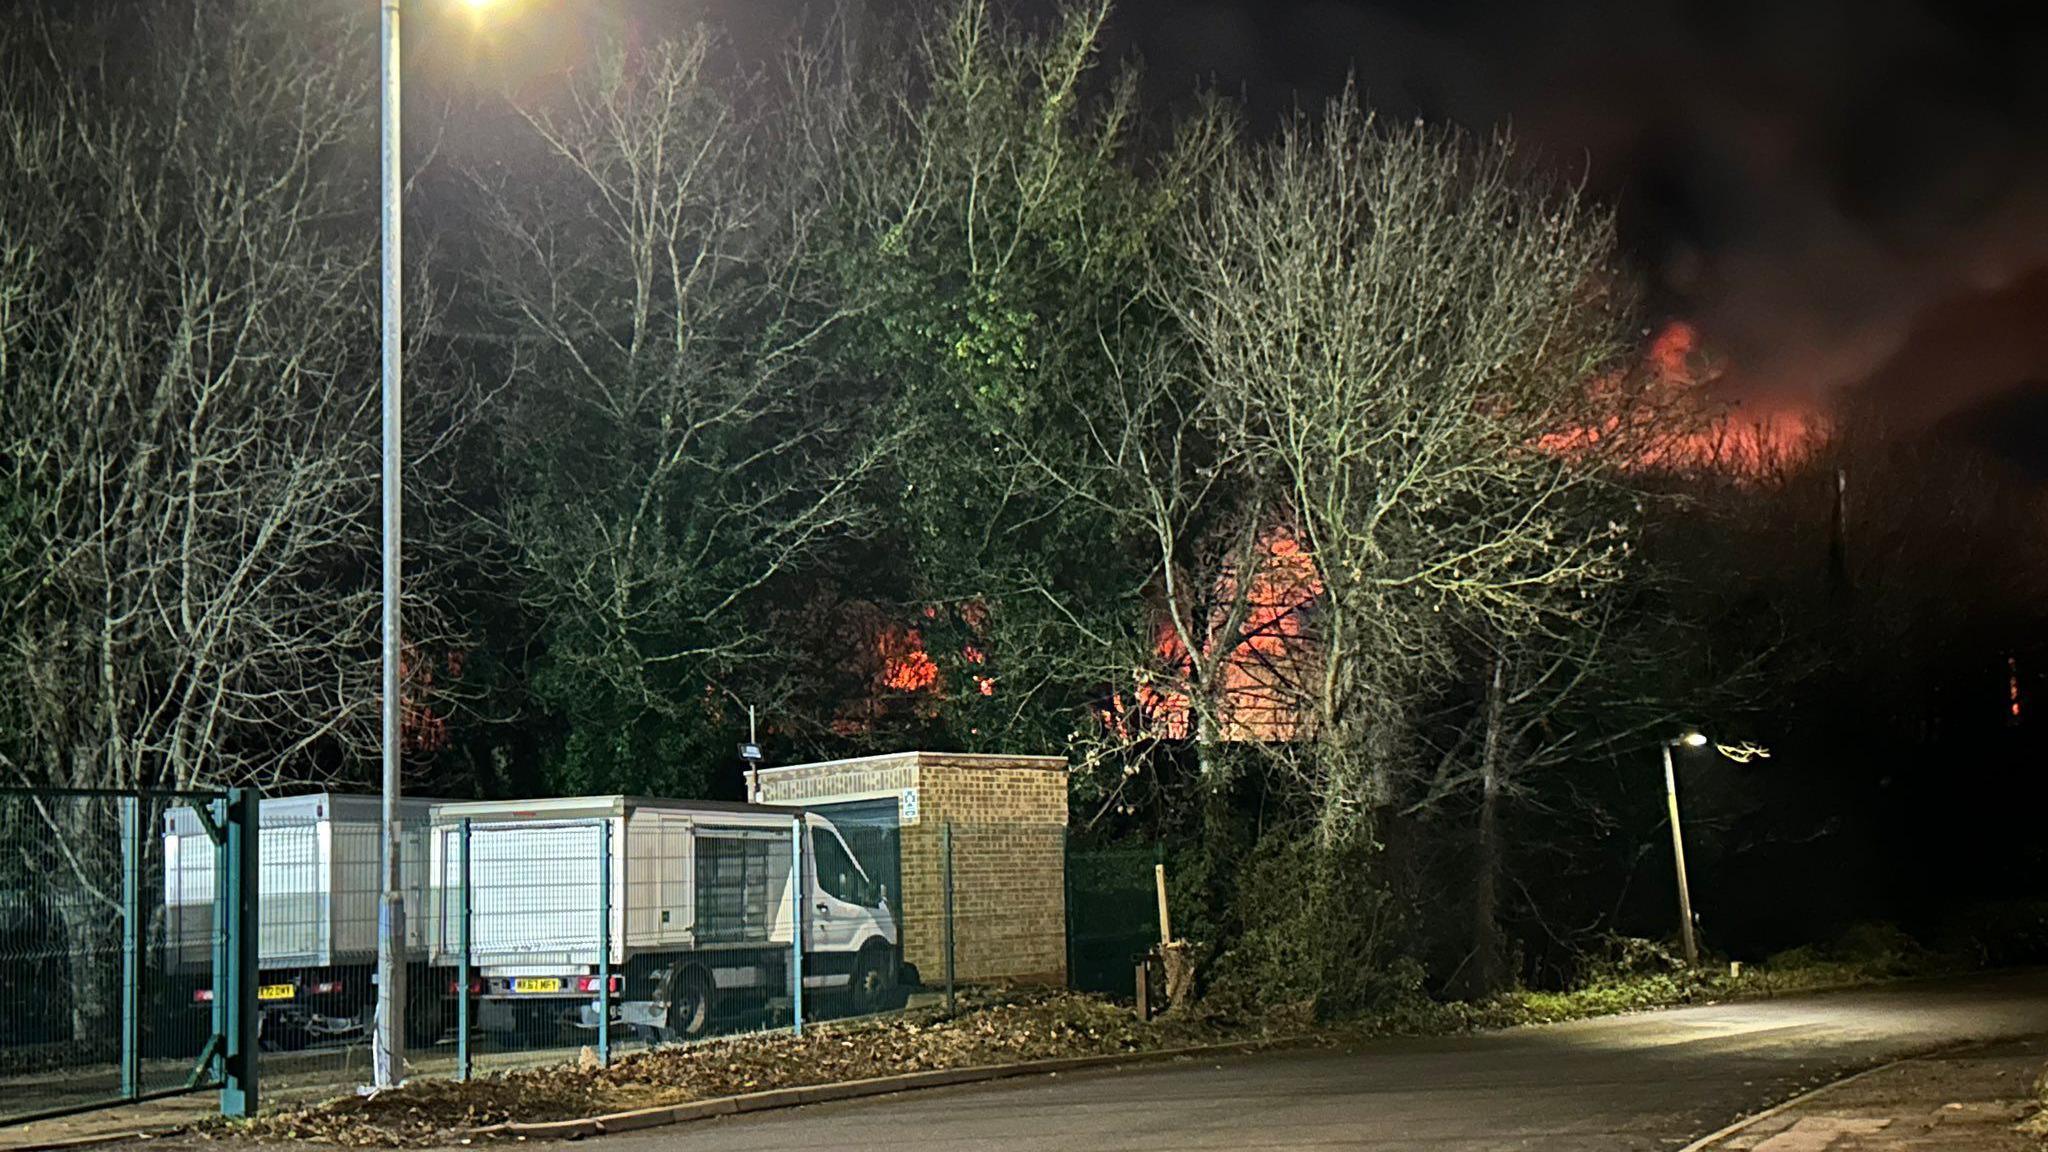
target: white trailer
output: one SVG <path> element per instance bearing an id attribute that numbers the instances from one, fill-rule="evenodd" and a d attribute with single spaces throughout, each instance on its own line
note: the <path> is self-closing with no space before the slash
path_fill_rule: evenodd
<path id="1" fill-rule="evenodd" d="M 261 799 L 259 809 L 258 941 L 260 1033 L 266 1046 L 282 1048 L 365 1035 L 374 1002 L 380 881 L 381 800 L 376 796 L 320 793 Z M 202 820 L 193 809 L 179 805 L 164 813 L 165 903 L 169 968 L 173 974 L 205 974 L 211 969 L 215 852 Z M 432 799 L 401 800 L 400 876 L 407 907 L 405 940 L 408 962 L 425 964 L 432 920 L 426 866 Z M 446 990 L 418 980 L 409 983 L 408 1039 L 419 1046 L 433 1042 L 445 1027 Z M 212 998 L 210 985 L 193 981 L 188 993 L 194 1005 L 204 1008 Z"/>
<path id="2" fill-rule="evenodd" d="M 602 971 L 611 973 L 612 1024 L 634 1025 L 658 1038 L 690 1038 L 706 1034 L 719 1020 L 766 1016 L 785 1004 L 798 908 L 792 906 L 793 838 L 802 829 L 801 920 L 804 990 L 846 996 L 861 1011 L 879 1007 L 895 992 L 900 961 L 898 929 L 885 892 L 871 880 L 828 819 L 796 808 L 614 796 L 440 804 L 433 809 L 432 876 L 441 917 L 435 929 L 433 964 L 449 969 L 461 963 L 463 907 L 468 911 L 468 956 L 481 1026 L 488 1030 L 566 1023 L 594 1031 Z"/>

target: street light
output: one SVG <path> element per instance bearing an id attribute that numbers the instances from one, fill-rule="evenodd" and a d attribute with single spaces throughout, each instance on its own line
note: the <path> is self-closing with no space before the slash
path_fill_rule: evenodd
<path id="1" fill-rule="evenodd" d="M 1707 736 L 1696 730 L 1688 730 L 1677 736 L 1660 742 L 1666 791 L 1668 817 L 1671 830 L 1680 909 L 1683 950 L 1688 966 L 1696 966 L 1698 959 L 1674 770 L 1671 749 L 1678 746 L 1701 748 L 1711 743 Z M 1721 754 L 1740 763 L 1770 756 L 1769 751 L 1761 746 L 1745 743 L 1738 746 L 1721 745 L 1716 748 Z"/>
<path id="2" fill-rule="evenodd" d="M 1680 908 L 1683 951 L 1688 966 L 1696 966 L 1699 961 L 1691 908 L 1674 768 L 1671 753 L 1672 748 L 1681 744 L 1690 747 L 1701 747 L 1707 742 L 1704 735 L 1695 730 L 1660 743 L 1666 790 L 1668 816 L 1671 829 Z"/>
<path id="3" fill-rule="evenodd" d="M 400 0 L 381 0 L 380 100 L 381 206 L 382 471 L 381 740 L 382 774 L 380 887 L 375 1027 L 372 1042 L 373 1087 L 390 1088 L 403 1081 L 403 898 L 399 883 L 400 714 L 399 705 L 401 486 L 401 308 Z"/>
<path id="4" fill-rule="evenodd" d="M 372 1049 L 373 1085 L 381 1090 L 404 1080 L 404 901 L 399 882 L 400 718 L 402 435 L 401 160 L 400 0 L 381 0 L 380 51 L 382 454 L 381 754 L 382 758 L 381 845 L 377 972 L 377 1001 Z M 474 12 L 481 12 L 496 0 L 462 0 Z"/>

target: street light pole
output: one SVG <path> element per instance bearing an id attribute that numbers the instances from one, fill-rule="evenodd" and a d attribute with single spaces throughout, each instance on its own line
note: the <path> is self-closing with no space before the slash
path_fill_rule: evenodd
<path id="1" fill-rule="evenodd" d="M 1695 732 L 1675 739 L 1663 741 L 1661 745 L 1668 815 L 1672 838 L 1681 918 L 1682 942 L 1685 960 L 1688 966 L 1696 966 L 1699 961 L 1692 914 L 1672 753 L 1672 748 L 1680 743 L 1696 746 L 1707 742 Z"/>
<path id="2" fill-rule="evenodd" d="M 374 1087 L 391 1088 L 404 1080 L 404 901 L 400 884 L 399 801 L 401 793 L 400 765 L 401 421 L 401 293 L 400 0 L 381 0 L 382 460 L 382 639 L 381 748 L 382 755 L 381 890 L 378 927 L 377 998 L 372 1058 Z"/>

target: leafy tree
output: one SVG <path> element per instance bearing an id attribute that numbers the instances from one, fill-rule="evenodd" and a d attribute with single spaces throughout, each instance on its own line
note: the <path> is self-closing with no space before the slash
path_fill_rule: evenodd
<path id="1" fill-rule="evenodd" d="M 835 178 L 828 215 L 845 290 L 866 301 L 845 348 L 850 373 L 889 385 L 889 423 L 904 431 L 874 498 L 890 508 L 900 591 L 877 589 L 878 598 L 918 630 L 943 679 L 937 722 L 947 740 L 970 747 L 1061 746 L 1114 678 L 1129 676 L 1131 644 L 1142 644 L 1147 557 L 1128 546 L 1128 522 L 1103 515 L 1102 437 L 1119 435 L 1103 391 L 1120 357 L 1143 349 L 1147 319 L 1138 305 L 1149 252 L 1148 229 L 1161 204 L 1132 161 L 1133 76 L 1098 65 L 1105 5 L 1066 7 L 1044 32 L 1031 32 L 969 0 L 911 24 L 906 45 L 845 39 L 805 61 L 802 113 Z"/>

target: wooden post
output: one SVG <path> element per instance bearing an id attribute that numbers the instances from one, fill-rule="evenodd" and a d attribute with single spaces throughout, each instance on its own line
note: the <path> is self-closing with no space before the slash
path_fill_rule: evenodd
<path id="1" fill-rule="evenodd" d="M 1681 917 L 1681 935 L 1685 960 L 1688 966 L 1698 966 L 1698 952 L 1693 922 L 1680 816 L 1671 751 L 1672 742 L 1667 740 L 1661 746 L 1667 798 L 1667 810 L 1672 839 Z"/>
<path id="2" fill-rule="evenodd" d="M 1137 1016 L 1142 1021 L 1150 1020 L 1149 963 L 1141 958 L 1135 966 L 1135 995 Z"/>
<path id="3" fill-rule="evenodd" d="M 1160 938 L 1162 949 L 1171 944 L 1172 938 L 1168 907 L 1165 868 L 1163 863 L 1156 863 L 1155 868 L 1155 880 Z"/>

